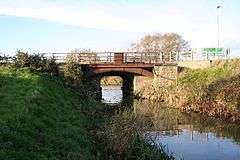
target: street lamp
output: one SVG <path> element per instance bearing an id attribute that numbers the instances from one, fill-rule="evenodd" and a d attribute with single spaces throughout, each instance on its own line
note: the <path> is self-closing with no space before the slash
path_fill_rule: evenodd
<path id="1" fill-rule="evenodd" d="M 221 6 L 219 4 L 217 7 L 217 34 L 218 44 L 217 42 L 218 46 L 219 49 L 220 46 L 220 21 L 219 23 L 220 19 L 220 10 Z"/>

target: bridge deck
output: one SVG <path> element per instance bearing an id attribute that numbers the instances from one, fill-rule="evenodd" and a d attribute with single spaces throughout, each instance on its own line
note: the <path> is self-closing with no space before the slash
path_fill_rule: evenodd
<path id="1" fill-rule="evenodd" d="M 86 53 L 64 54 L 57 54 L 53 53 L 52 55 L 58 62 L 63 63 L 65 62 L 66 58 L 66 57 L 71 56 L 70 58 L 75 60 L 78 64 L 86 65 L 91 68 L 92 73 L 97 74 L 106 74 L 110 73 L 112 74 L 114 73 L 119 74 L 119 72 L 124 73 L 122 72 L 138 75 L 149 76 L 153 76 L 153 70 L 154 66 L 173 66 L 177 65 L 176 62 L 175 57 L 171 53 L 167 58 L 160 52 L 91 52 L 90 53 Z"/>
<path id="2" fill-rule="evenodd" d="M 142 63 L 129 63 L 117 64 L 113 63 L 111 64 L 112 63 L 108 63 L 106 64 L 90 64 L 88 65 L 92 68 L 153 68 L 155 66 L 172 65 L 177 65 L 177 63 L 153 63 L 155 64 L 151 63 L 153 64 L 147 63 L 148 64 Z"/>
<path id="3" fill-rule="evenodd" d="M 172 53 L 167 56 L 160 52 L 91 52 L 87 53 L 83 52 L 85 53 L 53 53 L 48 56 L 53 56 L 55 60 L 60 63 L 64 63 L 65 60 L 67 56 L 74 56 L 80 64 L 103 64 L 101 65 L 110 64 L 127 64 L 131 63 L 143 65 L 147 64 L 151 64 L 160 65 L 167 62 L 176 62 L 176 53 Z"/>

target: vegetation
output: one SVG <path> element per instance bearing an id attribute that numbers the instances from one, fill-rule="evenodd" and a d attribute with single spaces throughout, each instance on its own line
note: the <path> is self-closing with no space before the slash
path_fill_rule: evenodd
<path id="1" fill-rule="evenodd" d="M 22 159 L 26 160 L 39 159 L 91 159 L 91 145 L 87 130 L 91 123 L 88 117 L 81 112 L 86 106 L 94 106 L 97 104 L 87 102 L 79 97 L 78 93 L 65 87 L 63 83 L 60 79 L 52 77 L 44 73 L 32 73 L 28 68 L 17 69 L 6 66 L 1 66 L 0 69 L 0 115 L 0 159 Z"/>
<path id="2" fill-rule="evenodd" d="M 76 49 L 72 50 L 69 54 L 71 55 L 75 55 L 76 59 L 77 62 L 83 64 L 89 64 L 98 60 L 100 59 L 98 58 L 96 53 L 93 52 L 89 49 Z"/>
<path id="3" fill-rule="evenodd" d="M 113 145 L 109 144 L 109 137 L 108 135 L 110 128 L 106 127 L 102 136 L 102 127 L 110 120 L 111 113 L 109 106 L 105 106 L 95 101 L 89 96 L 87 96 L 83 84 L 79 85 L 84 89 L 76 91 L 66 86 L 64 81 L 60 77 L 56 77 L 46 72 L 43 61 L 40 55 L 30 55 L 22 52 L 17 54 L 14 61 L 14 65 L 6 64 L 0 66 L 0 115 L 0 159 L 20 159 L 18 160 L 44 159 L 111 159 L 115 157 L 114 159 L 169 159 L 169 157 L 160 149 L 144 140 L 140 135 L 132 131 L 132 135 L 125 135 L 130 136 L 128 144 L 123 148 L 124 152 L 119 152 L 113 149 Z M 117 132 L 112 134 L 118 135 Z M 120 132 L 119 130 L 114 130 Z"/>
<path id="4" fill-rule="evenodd" d="M 28 67 L 31 70 L 36 71 L 47 72 L 56 75 L 58 74 L 58 69 L 54 59 L 52 58 L 49 59 L 45 58 L 43 54 L 28 54 L 27 52 L 17 51 L 17 53 L 15 57 L 13 57 L 13 61 L 15 66 L 20 68 L 24 67 Z"/>
<path id="5" fill-rule="evenodd" d="M 173 53 L 181 52 L 182 51 L 189 50 L 189 47 L 188 42 L 183 39 L 179 34 L 173 33 L 169 33 L 161 34 L 157 33 L 151 35 L 149 34 L 145 36 L 138 42 L 134 44 L 133 45 L 133 50 L 135 50 L 143 52 L 159 52 L 163 53 L 163 58 L 164 60 L 168 60 L 170 58 L 170 54 Z"/>
<path id="6" fill-rule="evenodd" d="M 121 81 L 123 81 L 121 77 L 117 76 L 105 76 L 107 77 L 103 77 L 101 80 L 101 85 L 122 85 L 123 82 Z"/>
<path id="7" fill-rule="evenodd" d="M 177 84 L 173 84 L 170 86 L 165 87 L 157 84 L 153 84 L 153 82 L 148 83 L 148 85 L 138 91 L 137 95 L 140 97 L 160 101 L 165 101 L 174 106 L 186 111 L 194 111 L 207 114 L 210 116 L 217 117 L 229 120 L 235 122 L 239 122 L 240 120 L 239 107 L 240 101 L 240 60 L 236 59 L 236 60 L 214 61 L 212 67 L 204 69 L 188 70 L 182 73 L 179 78 Z"/>
<path id="8" fill-rule="evenodd" d="M 146 117 L 142 115 L 137 115 L 131 111 L 126 110 L 121 113 L 113 116 L 109 122 L 108 122 L 103 129 L 104 137 L 106 137 L 109 149 L 115 152 L 114 159 L 145 159 L 158 160 L 173 159 L 172 155 L 167 155 L 164 151 L 164 149 L 154 143 L 151 144 L 151 139 L 143 134 L 150 130 L 152 123 L 149 121 L 145 121 Z"/>
<path id="9" fill-rule="evenodd" d="M 184 94 L 191 90 L 191 96 L 189 93 L 185 95 L 188 97 L 186 101 L 182 103 L 182 109 L 187 110 L 191 110 L 208 114 L 209 116 L 220 117 L 234 121 L 240 121 L 239 109 L 240 99 L 240 60 L 229 60 L 225 62 L 218 61 L 213 64 L 213 67 L 207 69 L 192 71 L 189 72 L 179 79 L 179 84 L 178 93 L 185 90 Z M 181 99 L 181 97 L 178 98 Z"/>
<path id="10" fill-rule="evenodd" d="M 5 55 L 1 53 L 0 54 L 0 64 L 7 63 L 13 58 L 7 55 Z"/>
<path id="11" fill-rule="evenodd" d="M 64 75 L 65 77 L 68 81 L 81 80 L 82 78 L 83 73 L 82 72 L 81 66 L 78 62 L 78 59 L 76 54 L 69 54 L 65 59 L 64 71 Z"/>

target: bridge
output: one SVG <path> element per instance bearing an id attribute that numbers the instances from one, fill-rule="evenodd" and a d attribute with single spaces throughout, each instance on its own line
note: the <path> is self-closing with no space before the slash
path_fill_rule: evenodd
<path id="1" fill-rule="evenodd" d="M 81 64 L 84 69 L 83 70 L 85 77 L 86 83 L 93 81 L 97 83 L 95 90 L 99 92 L 98 95 L 101 96 L 101 88 L 100 83 L 101 79 L 105 76 L 120 76 L 123 80 L 122 91 L 123 89 L 123 94 L 127 95 L 131 94 L 137 84 L 135 83 L 140 81 L 139 80 L 134 83 L 134 79 L 137 79 L 137 77 L 145 76 L 146 77 L 154 77 L 158 76 L 169 80 L 169 76 L 171 71 L 169 69 L 174 68 L 174 73 L 177 65 L 176 60 L 176 54 L 170 54 L 167 56 L 159 52 L 90 52 L 86 53 L 74 53 L 70 54 L 62 53 L 52 53 L 50 56 L 54 57 L 58 63 L 64 63 L 66 58 L 73 55 L 77 63 Z"/>
<path id="2" fill-rule="evenodd" d="M 78 64 L 86 64 L 91 68 L 93 69 L 94 73 L 98 74 L 101 73 L 114 71 L 115 72 L 125 72 L 132 73 L 138 75 L 149 76 L 153 76 L 153 74 L 152 70 L 154 66 L 167 65 L 176 65 L 176 54 L 170 54 L 166 59 L 161 52 L 90 52 L 88 53 L 73 53 L 69 54 L 65 53 L 52 53 L 51 56 L 55 58 L 57 62 L 62 63 L 64 63 L 65 58 L 70 55 L 74 55 L 77 60 Z"/>

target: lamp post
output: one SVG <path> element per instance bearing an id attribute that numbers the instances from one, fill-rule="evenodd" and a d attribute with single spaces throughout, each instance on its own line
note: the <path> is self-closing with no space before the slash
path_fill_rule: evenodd
<path id="1" fill-rule="evenodd" d="M 220 46 L 220 10 L 221 6 L 219 4 L 217 7 L 217 38 L 218 44 L 217 42 L 218 49 Z"/>

